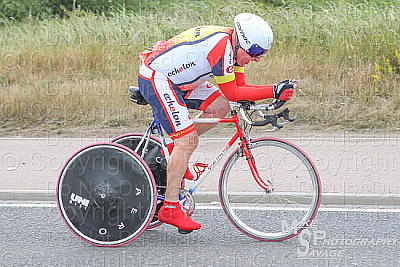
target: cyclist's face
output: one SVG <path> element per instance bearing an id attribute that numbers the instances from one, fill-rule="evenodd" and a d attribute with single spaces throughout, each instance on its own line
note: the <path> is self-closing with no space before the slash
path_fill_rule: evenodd
<path id="1" fill-rule="evenodd" d="M 239 48 L 237 55 L 237 64 L 238 64 L 243 67 L 244 66 L 250 62 L 250 61 L 254 61 L 258 62 L 260 59 L 260 57 L 252 57 L 248 54 L 241 48 Z"/>

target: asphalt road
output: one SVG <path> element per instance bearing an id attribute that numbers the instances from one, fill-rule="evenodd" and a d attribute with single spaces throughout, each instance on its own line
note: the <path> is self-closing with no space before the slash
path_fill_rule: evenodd
<path id="1" fill-rule="evenodd" d="M 299 236 L 282 242 L 263 242 L 251 239 L 240 232 L 228 221 L 219 205 L 207 205 L 197 208 L 193 217 L 202 223 L 202 229 L 187 235 L 181 235 L 173 227 L 165 225 L 145 232 L 137 239 L 130 243 L 120 247 L 110 248 L 97 247 L 86 243 L 79 239 L 66 227 L 59 214 L 55 204 L 48 203 L 40 204 L 17 204 L 0 204 L 0 266 L 154 266 L 174 266 L 178 265 L 187 266 L 400 266 L 400 252 L 398 228 L 400 209 L 389 207 L 384 208 L 343 206 L 339 207 L 322 207 L 312 225 Z"/>
<path id="2" fill-rule="evenodd" d="M 351 133 L 325 133 L 325 134 L 283 131 L 271 134 L 272 137 L 283 138 L 295 144 L 305 151 L 315 164 L 320 175 L 324 193 L 348 197 L 367 195 L 373 195 L 384 196 L 391 195 L 396 197 L 400 195 L 400 186 L 398 182 L 398 176 L 400 169 L 400 135 L 396 133 L 363 135 Z M 118 134 L 110 135 L 101 139 L 91 138 L 42 138 L 33 139 L 15 138 L 0 138 L 0 190 L 43 190 L 54 192 L 56 187 L 57 179 L 63 165 L 70 156 L 80 148 L 93 143 L 108 141 Z M 198 148 L 191 158 L 191 163 L 200 162 L 210 163 L 226 145 L 231 134 L 227 134 L 221 139 L 222 134 L 214 134 L 209 136 L 202 137 Z M 204 181 L 196 192 L 216 192 L 221 169 L 227 157 L 231 153 L 233 147 L 217 165 L 212 173 Z M 263 136 L 255 133 L 253 136 Z"/>
<path id="3" fill-rule="evenodd" d="M 312 225 L 299 236 L 285 241 L 276 243 L 262 242 L 249 238 L 237 230 L 225 216 L 219 205 L 207 205 L 197 209 L 193 217 L 203 225 L 201 230 L 185 236 L 180 234 L 173 227 L 164 225 L 144 233 L 136 240 L 124 246 L 113 248 L 99 248 L 83 242 L 72 233 L 63 222 L 55 204 L 46 203 L 42 205 L 22 204 L 0 204 L 0 266 L 167 266 L 171 265 L 196 266 L 377 266 L 400 266 L 399 231 L 400 207 L 392 206 L 399 202 L 400 187 L 398 183 L 400 138 L 399 134 L 358 135 L 349 133 L 318 135 L 286 133 L 285 138 L 301 147 L 314 161 L 321 177 L 323 196 L 332 195 L 346 201 L 352 197 L 358 198 L 367 196 L 369 205 L 362 207 L 346 206 L 322 207 Z M 37 139 L 3 138 L 0 142 L 0 190 L 43 190 L 54 195 L 58 175 L 63 164 L 78 148 L 94 142 L 107 140 L 42 138 Z M 210 162 L 227 141 L 226 138 L 203 138 L 201 146 L 190 161 Z M 217 191 L 219 173 L 223 164 L 224 159 L 198 189 L 199 193 L 211 194 Z"/>

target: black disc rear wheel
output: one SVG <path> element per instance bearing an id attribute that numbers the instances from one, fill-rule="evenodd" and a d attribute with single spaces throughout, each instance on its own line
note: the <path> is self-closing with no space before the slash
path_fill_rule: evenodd
<path id="1" fill-rule="evenodd" d="M 135 152 L 121 145 L 110 143 L 92 144 L 78 151 L 67 161 L 60 174 L 57 186 L 57 201 L 60 212 L 66 224 L 78 237 L 91 244 L 99 246 L 119 246 L 127 243 L 137 238 L 149 225 L 155 212 L 156 198 L 156 186 L 152 174 L 147 165 Z"/>

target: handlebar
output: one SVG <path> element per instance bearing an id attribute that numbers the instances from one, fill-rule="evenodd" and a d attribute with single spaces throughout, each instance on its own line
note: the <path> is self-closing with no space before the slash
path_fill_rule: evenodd
<path id="1" fill-rule="evenodd" d="M 275 99 L 271 104 L 257 104 L 253 101 L 241 100 L 236 103 L 231 103 L 231 106 L 239 108 L 243 108 L 247 110 L 254 110 L 265 111 L 269 111 L 273 110 L 278 109 L 283 106 L 286 102 L 287 101 L 279 100 Z"/>
<path id="2" fill-rule="evenodd" d="M 236 103 L 231 103 L 231 106 L 238 108 L 243 119 L 248 125 L 255 126 L 264 126 L 270 123 L 273 127 L 273 129 L 264 131 L 262 132 L 272 132 L 280 129 L 286 124 L 294 121 L 295 119 L 290 117 L 290 110 L 287 108 L 280 112 L 272 115 L 265 114 L 261 111 L 269 111 L 277 109 L 283 106 L 287 101 L 275 100 L 270 104 L 256 104 L 255 102 L 243 100 Z M 254 121 L 248 117 L 247 112 L 248 110 L 255 111 L 257 115 L 264 119 L 260 121 Z M 282 117 L 286 120 L 282 123 L 278 123 L 278 119 Z"/>

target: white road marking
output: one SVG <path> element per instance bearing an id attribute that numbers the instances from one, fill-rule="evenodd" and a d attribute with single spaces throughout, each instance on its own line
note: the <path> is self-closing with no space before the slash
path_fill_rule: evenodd
<path id="1" fill-rule="evenodd" d="M 354 208 L 330 207 L 332 208 L 327 207 L 323 207 L 318 209 L 318 212 L 355 212 L 378 213 L 400 213 L 400 208 Z M 233 208 L 234 209 L 249 210 L 306 210 L 303 208 L 287 208 L 283 209 L 278 207 L 252 207 L 238 206 Z M 196 209 L 211 210 L 215 210 L 222 209 L 222 207 L 221 206 L 211 205 L 196 205 Z"/>
<path id="2" fill-rule="evenodd" d="M 336 207 L 323 207 L 319 208 L 318 212 L 354 212 L 375 213 L 400 213 L 400 208 L 358 208 Z M 26 208 L 57 208 L 57 203 L 30 203 L 0 203 L 0 207 Z M 278 207 L 254 207 L 238 206 L 233 209 L 250 210 L 305 210 L 302 208 L 287 208 L 283 209 Z M 197 204 L 195 209 L 204 210 L 220 210 L 223 208 L 219 205 L 209 204 L 210 205 L 204 204 Z"/>

